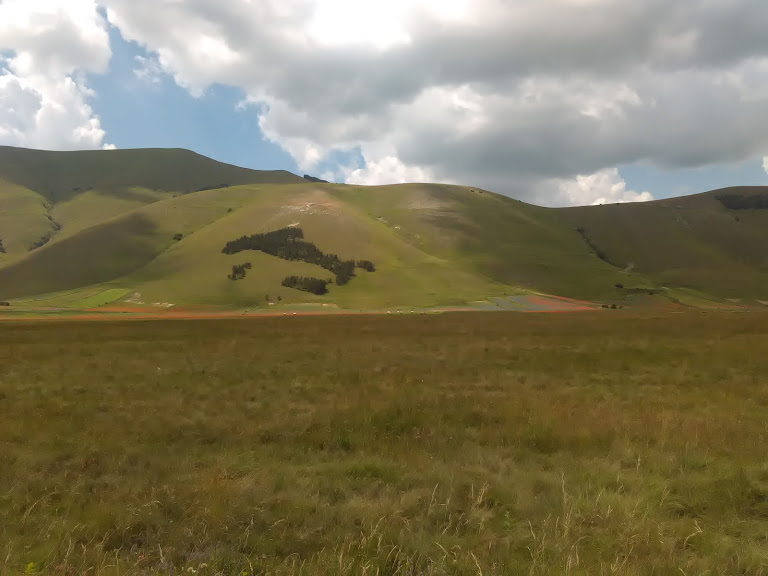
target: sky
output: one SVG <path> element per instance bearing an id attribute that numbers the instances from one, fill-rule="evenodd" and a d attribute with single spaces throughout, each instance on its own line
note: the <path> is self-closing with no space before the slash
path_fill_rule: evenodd
<path id="1" fill-rule="evenodd" d="M 768 185 L 768 2 L 761 0 L 319 0 L 0 0 L 0 144 L 55 150 L 181 146 L 225 162 L 257 169 L 284 169 L 337 182 L 374 185 L 402 182 L 446 182 L 480 187 L 540 205 L 557 206 L 648 200 L 699 192 L 730 185 Z"/>

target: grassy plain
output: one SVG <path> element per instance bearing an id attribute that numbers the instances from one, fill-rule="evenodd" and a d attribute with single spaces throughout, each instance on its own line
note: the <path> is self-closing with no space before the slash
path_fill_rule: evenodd
<path id="1" fill-rule="evenodd" d="M 244 320 L 2 323 L 0 337 L 0 573 L 125 575 L 130 574 L 679 574 L 768 574 L 768 318 L 765 314 L 713 312 L 645 316 L 603 311 L 573 315 L 489 313 L 400 316 L 279 317 Z"/>

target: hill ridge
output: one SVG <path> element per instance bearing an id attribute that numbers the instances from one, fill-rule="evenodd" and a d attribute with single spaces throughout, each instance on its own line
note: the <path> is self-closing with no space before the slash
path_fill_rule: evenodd
<path id="1" fill-rule="evenodd" d="M 301 177 L 283 170 L 266 171 L 254 170 L 217 161 L 190 150 L 179 148 L 138 148 L 107 150 L 50 151 L 0 146 L 0 178 L 37 192 L 54 204 L 88 190 L 118 190 L 136 188 L 182 193 L 187 193 L 206 188 L 262 183 L 294 183 L 303 181 Z"/>
<path id="2" fill-rule="evenodd" d="M 732 186 L 693 195 L 638 204 L 545 208 L 472 187 L 437 184 L 404 184 L 370 187 L 318 182 L 283 171 L 256 171 L 222 163 L 189 150 L 170 148 L 55 152 L 0 146 L 0 299 L 19 300 L 62 291 L 143 294 L 143 300 L 181 305 L 216 305 L 235 308 L 310 303 L 354 309 L 472 305 L 484 306 L 530 292 L 609 303 L 630 304 L 661 297 L 680 303 L 722 302 L 726 299 L 768 300 L 768 210 L 761 209 L 768 186 Z M 243 263 L 220 250 L 228 240 L 301 224 L 322 252 L 336 254 L 343 259 L 363 256 L 376 263 L 377 272 L 344 286 L 330 285 L 328 294 L 313 298 L 279 284 L 287 276 L 323 276 L 322 269 L 307 263 L 282 261 L 261 253 L 253 258 L 254 267 L 243 280 L 227 281 L 233 267 Z M 48 234 L 51 240 L 34 248 Z"/>

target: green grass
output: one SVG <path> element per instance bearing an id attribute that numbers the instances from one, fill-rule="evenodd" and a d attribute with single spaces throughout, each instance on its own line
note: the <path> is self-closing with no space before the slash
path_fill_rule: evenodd
<path id="1" fill-rule="evenodd" d="M 129 291 L 124 289 L 118 289 L 114 288 L 99 292 L 90 296 L 77 300 L 73 304 L 74 307 L 83 308 L 93 308 L 105 305 L 114 302 L 123 298 L 127 295 Z"/>
<path id="2" fill-rule="evenodd" d="M 14 299 L 12 302 L 15 308 L 31 310 L 46 308 L 53 308 L 74 309 L 83 308 L 82 303 L 97 302 L 101 305 L 123 298 L 126 294 L 125 289 L 111 287 L 106 284 L 48 294 L 38 297 Z"/>
<path id="3" fill-rule="evenodd" d="M 159 252 L 157 245 L 165 240 L 166 244 L 170 243 L 170 237 L 166 240 L 157 232 L 157 224 L 143 214 L 134 212 L 123 217 L 90 228 L 79 234 L 51 243 L 36 250 L 27 257 L 0 269 L 0 298 L 10 299 L 75 289 L 109 281 L 146 264 Z"/>
<path id="4" fill-rule="evenodd" d="M 105 286 L 95 286 L 95 287 L 51 294 L 38 299 L 21 299 L 12 301 L 15 309 L 30 310 L 45 308 L 55 308 L 79 310 L 99 307 L 122 299 L 129 294 L 128 290 L 121 288 L 109 288 Z"/>
<path id="5" fill-rule="evenodd" d="M 55 237 L 54 241 L 73 235 L 92 226 L 97 225 L 152 203 L 171 197 L 171 193 L 153 191 L 146 189 L 134 189 L 124 193 L 113 193 L 90 190 L 81 193 L 66 201 L 56 204 L 51 211 L 52 216 L 62 227 Z"/>
<path id="6" fill-rule="evenodd" d="M 697 313 L 639 316 L 617 311 L 570 315 L 472 314 L 300 317 L 218 321 L 0 323 L 0 573 L 125 575 L 183 573 L 214 574 L 765 574 L 768 570 L 768 356 L 768 325 L 765 314 Z"/>

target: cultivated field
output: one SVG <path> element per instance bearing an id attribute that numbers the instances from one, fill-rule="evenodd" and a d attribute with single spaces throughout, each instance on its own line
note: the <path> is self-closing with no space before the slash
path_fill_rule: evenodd
<path id="1" fill-rule="evenodd" d="M 768 574 L 768 314 L 696 311 L 643 316 L 616 310 L 567 315 L 490 313 L 396 316 L 340 316 L 171 321 L 77 322 L 4 322 L 0 329 L 0 571 L 4 574 L 429 574 Z"/>

